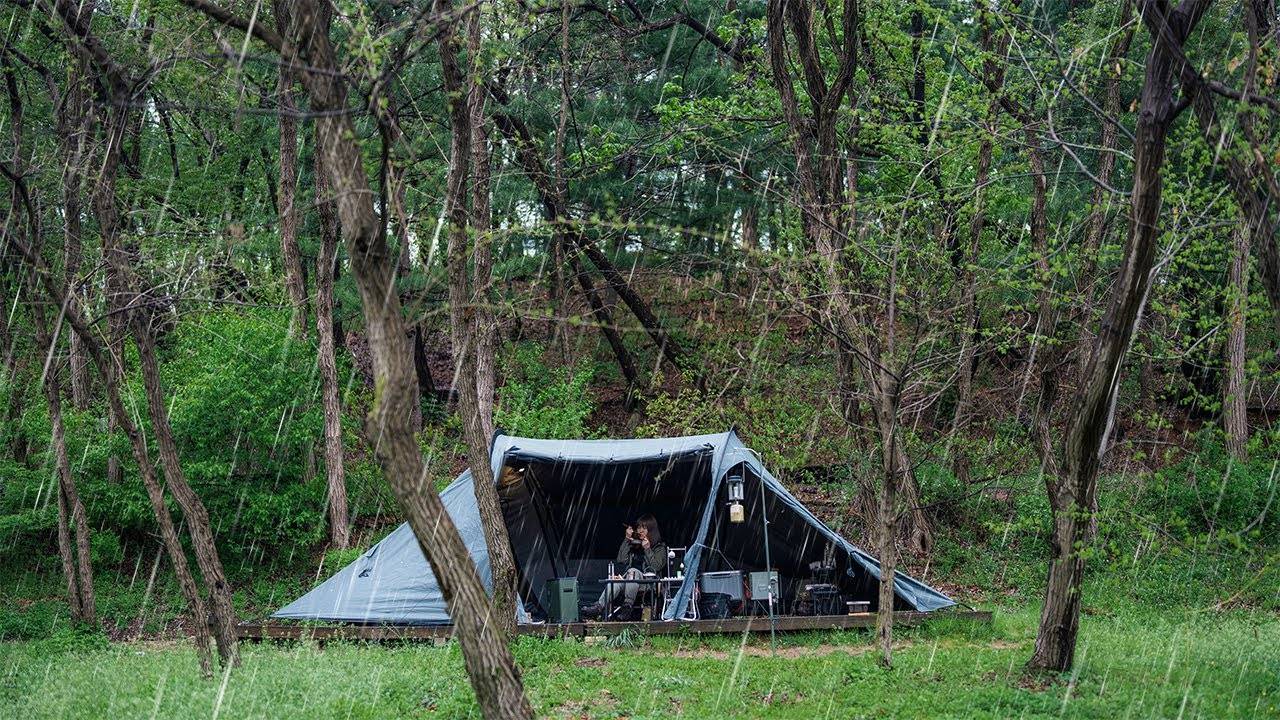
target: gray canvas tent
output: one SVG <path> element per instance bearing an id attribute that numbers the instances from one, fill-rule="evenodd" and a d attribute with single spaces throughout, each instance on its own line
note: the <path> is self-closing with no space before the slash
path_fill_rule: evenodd
<path id="1" fill-rule="evenodd" d="M 759 457 L 731 431 L 720 434 L 654 439 L 598 440 L 544 440 L 497 434 L 492 442 L 491 461 L 520 576 L 519 620 L 527 623 L 541 616 L 538 592 L 551 577 L 578 577 L 587 602 L 621 541 L 623 524 L 646 512 L 656 515 L 667 545 L 685 548 L 685 579 L 664 611 L 663 620 L 680 620 L 693 597 L 695 580 L 702 571 L 735 569 L 747 572 L 765 569 L 763 518 L 767 516 L 770 567 L 779 573 L 784 599 L 806 580 L 810 561 L 834 561 L 843 595 L 876 603 L 879 572 L 877 561 L 823 524 L 764 467 Z M 346 567 L 272 616 L 279 618 L 382 624 L 425 625 L 450 623 L 445 600 L 409 526 L 405 523 Z M 442 498 L 476 564 L 483 581 L 491 588 L 490 565 L 469 470 L 443 491 Z M 895 609 L 931 611 L 955 605 L 950 598 L 907 575 L 895 573 Z M 746 522 L 729 523 L 724 484 L 730 474 L 744 477 Z"/>

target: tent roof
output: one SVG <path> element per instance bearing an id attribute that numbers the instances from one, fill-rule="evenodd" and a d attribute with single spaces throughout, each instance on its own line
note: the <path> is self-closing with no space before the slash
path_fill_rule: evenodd
<path id="1" fill-rule="evenodd" d="M 499 430 L 494 439 L 491 454 L 496 466 L 500 466 L 504 457 L 509 453 L 519 456 L 528 456 L 567 462 L 617 462 L 621 463 L 662 458 L 701 450 L 716 451 L 725 448 L 733 436 L 732 431 L 723 433 L 665 438 L 627 439 L 586 439 L 560 440 L 527 438 L 505 435 Z"/>

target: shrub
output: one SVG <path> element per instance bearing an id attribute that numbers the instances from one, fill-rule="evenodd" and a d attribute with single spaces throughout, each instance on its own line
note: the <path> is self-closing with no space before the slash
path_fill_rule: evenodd
<path id="1" fill-rule="evenodd" d="M 588 437 L 595 434 L 585 423 L 596 407 L 588 389 L 592 378 L 592 372 L 581 368 L 567 367 L 550 367 L 541 359 L 545 349 L 536 343 L 522 343 L 511 348 L 505 363 L 511 370 L 499 392 L 499 398 L 495 413 L 495 424 L 514 435 L 559 439 Z"/>
<path id="2" fill-rule="evenodd" d="M 1275 511 L 1280 482 L 1273 459 L 1256 452 L 1246 464 L 1234 461 L 1213 432 L 1204 432 L 1196 439 L 1195 452 L 1184 459 L 1155 473 L 1142 491 L 1135 509 L 1184 537 L 1213 532 L 1237 533 L 1256 529 L 1271 537 L 1280 529 L 1280 515 Z"/>

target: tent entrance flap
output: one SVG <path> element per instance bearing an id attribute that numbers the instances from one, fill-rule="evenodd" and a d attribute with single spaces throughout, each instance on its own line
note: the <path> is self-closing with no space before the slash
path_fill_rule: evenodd
<path id="1" fill-rule="evenodd" d="M 521 594 L 527 606 L 537 614 L 541 590 L 549 578 L 576 577 L 585 603 L 601 591 L 609 563 L 616 558 L 627 525 L 646 513 L 655 516 L 664 542 L 669 547 L 686 547 L 695 542 L 700 518 L 708 500 L 714 454 L 700 449 L 692 452 L 622 462 L 564 461 L 507 454 L 502 469 L 499 494 L 517 562 Z"/>

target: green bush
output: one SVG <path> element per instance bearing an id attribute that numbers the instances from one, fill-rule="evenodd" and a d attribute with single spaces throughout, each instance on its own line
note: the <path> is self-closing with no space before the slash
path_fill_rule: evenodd
<path id="1" fill-rule="evenodd" d="M 91 562 L 96 569 L 104 569 L 118 565 L 124 560 L 124 552 L 119 536 L 111 530 L 106 528 L 97 528 L 90 531 Z"/>
<path id="2" fill-rule="evenodd" d="M 495 424 L 510 433 L 521 436 L 560 439 L 590 437 L 596 433 L 587 426 L 587 420 L 596 407 L 589 391 L 593 373 L 579 367 L 551 367 L 543 361 L 544 347 L 534 343 L 523 343 L 510 348 L 505 364 L 511 370 L 499 392 L 499 398 L 495 412 Z"/>
<path id="3" fill-rule="evenodd" d="M 1280 480 L 1273 458 L 1256 452 L 1247 463 L 1234 462 L 1214 433 L 1206 432 L 1196 439 L 1195 452 L 1184 459 L 1155 473 L 1137 509 L 1141 512 L 1159 518 L 1174 531 L 1191 534 L 1215 531 L 1238 532 L 1248 529 L 1257 529 L 1272 537 L 1280 528 L 1280 513 L 1275 512 Z"/>
<path id="4" fill-rule="evenodd" d="M 57 509 L 55 497 L 49 495 L 49 490 L 54 487 L 51 475 L 46 471 L 29 468 L 6 459 L 0 459 L 0 560 L 28 558 L 33 553 L 44 554 L 56 528 Z"/>
<path id="5" fill-rule="evenodd" d="M 184 318 L 160 344 L 162 380 L 184 472 L 208 509 L 224 559 L 234 569 L 237 559 L 285 554 L 317 543 L 325 530 L 325 491 L 322 462 L 312 462 L 324 426 L 312 347 L 287 338 L 288 314 L 272 310 L 217 312 Z M 121 562 L 131 549 L 152 544 L 155 530 L 152 511 L 123 433 L 106 433 L 102 400 L 83 412 L 63 403 L 69 457 L 89 518 L 95 563 L 104 567 Z M 11 557 L 53 550 L 56 506 L 43 497 L 52 489 L 52 465 L 47 456 L 49 425 L 45 403 L 29 402 L 21 419 L 26 435 L 42 443 L 33 448 L 33 458 L 44 463 L 38 470 L 6 465 L 0 511 L 0 552 Z M 136 355 L 130 347 L 126 361 L 129 372 L 126 404 L 140 410 L 141 425 L 157 461 Z M 121 459 L 125 476 L 119 484 L 108 481 L 106 469 L 112 455 Z M 317 464 L 319 477 L 307 478 L 307 469 Z M 179 511 L 171 495 L 169 502 L 176 518 Z"/>

